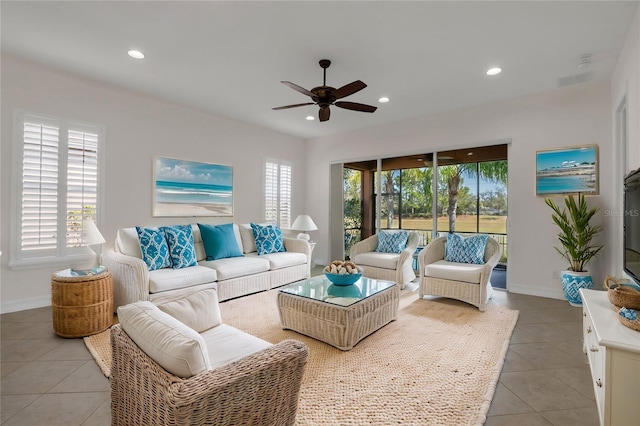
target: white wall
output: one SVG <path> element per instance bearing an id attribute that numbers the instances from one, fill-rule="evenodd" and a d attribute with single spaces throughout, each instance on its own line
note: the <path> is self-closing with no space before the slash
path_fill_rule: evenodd
<path id="1" fill-rule="evenodd" d="M 304 212 L 305 172 L 305 142 L 297 138 L 138 94 L 113 86 L 79 77 L 3 54 L 1 63 L 2 117 L 1 189 L 2 193 L 1 216 L 1 311 L 6 312 L 50 304 L 50 276 L 55 269 L 50 266 L 26 271 L 8 269 L 10 240 L 11 158 L 13 110 L 18 109 L 104 125 L 106 130 L 106 180 L 105 207 L 100 229 L 107 240 L 104 249 L 111 246 L 118 227 L 203 222 L 208 223 L 245 222 L 262 220 L 263 159 L 267 156 L 292 161 L 294 169 L 293 216 Z M 230 165 L 234 167 L 234 217 L 214 218 L 151 218 L 152 160 L 154 155 Z"/>
<path id="2" fill-rule="evenodd" d="M 318 229 L 327 228 L 329 215 L 329 167 L 331 163 L 428 152 L 490 144 L 506 139 L 512 140 L 509 150 L 509 208 L 508 285 L 510 291 L 564 299 L 559 280 L 559 272 L 568 267 L 552 247 L 557 244 L 557 232 L 550 216 L 551 211 L 542 198 L 535 197 L 535 151 L 542 149 L 595 143 L 599 145 L 601 196 L 588 199 L 589 203 L 604 208 L 612 205 L 611 178 L 613 163 L 610 83 L 602 82 L 564 88 L 547 93 L 414 119 L 394 124 L 311 140 L 308 151 L 308 176 L 307 209 L 316 212 Z M 603 276 L 612 273 L 601 258 L 588 265 L 596 283 L 601 283 Z M 317 259 L 328 260 L 328 243 L 325 232 L 318 232 Z M 598 222 L 603 223 L 603 211 L 597 217 Z"/>
<path id="3" fill-rule="evenodd" d="M 612 121 L 616 123 L 616 114 L 620 104 L 626 102 L 628 122 L 627 127 L 627 140 L 624 146 L 620 145 L 616 130 L 614 130 L 613 136 L 616 158 L 614 169 L 614 180 L 612 190 L 616 197 L 616 208 L 607 220 L 613 232 L 607 235 L 606 244 L 613 249 L 607 252 L 607 261 L 617 269 L 613 270 L 617 276 L 622 276 L 622 262 L 623 258 L 622 241 L 622 217 L 619 213 L 623 212 L 622 189 L 622 177 L 631 171 L 640 168 L 640 8 L 638 8 L 628 33 L 619 59 L 611 81 L 612 93 Z"/>

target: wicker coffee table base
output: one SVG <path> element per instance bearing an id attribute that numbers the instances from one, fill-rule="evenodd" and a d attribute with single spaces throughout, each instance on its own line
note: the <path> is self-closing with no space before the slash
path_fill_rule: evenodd
<path id="1" fill-rule="evenodd" d="M 395 285 L 389 288 L 349 306 L 342 306 L 281 292 L 278 293 L 278 304 L 282 329 L 289 329 L 324 342 L 344 351 L 352 349 L 359 341 L 397 318 L 399 299 L 399 286 Z"/>

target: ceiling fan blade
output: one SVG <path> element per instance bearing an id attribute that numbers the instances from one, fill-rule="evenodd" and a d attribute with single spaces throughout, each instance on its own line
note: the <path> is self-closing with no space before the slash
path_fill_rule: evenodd
<path id="1" fill-rule="evenodd" d="M 285 109 L 292 108 L 309 105 L 314 105 L 314 103 L 310 102 L 312 103 L 307 103 L 295 104 L 277 107 L 272 108 L 272 110 L 280 110 Z"/>
<path id="2" fill-rule="evenodd" d="M 363 82 L 359 80 L 353 82 L 339 88 L 332 94 L 336 99 L 340 99 L 346 97 L 355 93 L 363 89 L 368 86 Z"/>
<path id="3" fill-rule="evenodd" d="M 356 111 L 373 113 L 377 108 L 377 107 L 364 104 L 357 103 L 344 101 L 338 101 L 340 102 L 335 102 L 335 106 L 342 108 Z"/>
<path id="4" fill-rule="evenodd" d="M 312 97 L 316 96 L 314 93 L 306 89 L 291 82 L 287 81 L 282 81 L 280 82 L 299 92 L 308 96 Z"/>
<path id="5" fill-rule="evenodd" d="M 321 122 L 328 121 L 330 116 L 330 111 L 329 107 L 325 107 L 327 108 L 321 108 L 319 111 L 319 121 Z"/>

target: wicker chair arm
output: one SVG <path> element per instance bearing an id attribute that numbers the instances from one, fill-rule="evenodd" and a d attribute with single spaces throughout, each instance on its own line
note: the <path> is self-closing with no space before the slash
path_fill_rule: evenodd
<path id="1" fill-rule="evenodd" d="M 492 269 L 497 265 L 500 259 L 502 254 L 500 245 L 493 237 L 489 237 L 487 241 L 487 246 L 485 250 L 485 261 L 490 267 Z"/>
<path id="2" fill-rule="evenodd" d="M 376 234 L 362 240 L 352 246 L 350 250 L 350 259 L 353 260 L 356 255 L 367 252 L 374 252 L 378 245 L 378 235 Z"/>
<path id="3" fill-rule="evenodd" d="M 438 237 L 431 241 L 419 254 L 418 260 L 419 262 L 420 272 L 421 276 L 424 272 L 424 269 L 427 265 L 435 262 L 444 259 L 445 255 L 445 249 L 446 237 Z"/>
<path id="4" fill-rule="evenodd" d="M 102 255 L 102 262 L 112 274 L 113 279 L 114 311 L 120 306 L 144 300 L 149 300 L 149 281 L 148 268 L 142 259 L 140 259 L 118 253 L 113 250 L 109 250 Z"/>

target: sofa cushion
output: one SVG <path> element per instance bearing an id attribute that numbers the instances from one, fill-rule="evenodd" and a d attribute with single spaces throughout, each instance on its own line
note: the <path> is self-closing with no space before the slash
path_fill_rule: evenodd
<path id="1" fill-rule="evenodd" d="M 268 342 L 227 325 L 222 324 L 218 326 L 205 331 L 201 335 L 207 345 L 210 365 L 214 369 L 252 354 L 260 351 L 273 345 Z"/>
<path id="2" fill-rule="evenodd" d="M 158 305 L 159 309 L 177 319 L 194 330 L 199 333 L 221 324 L 222 321 L 218 303 L 217 291 L 213 289 L 207 289 L 205 290 L 197 291 L 193 293 L 168 302 L 164 303 Z"/>
<path id="3" fill-rule="evenodd" d="M 137 231 L 135 227 L 129 228 L 122 228 L 117 231 L 116 238 L 116 246 L 120 253 L 137 258 L 142 259 L 142 255 Z"/>
<path id="4" fill-rule="evenodd" d="M 255 240 L 251 226 L 251 224 L 239 224 L 239 230 L 242 241 L 243 253 L 251 253 L 257 251 L 255 243 Z"/>
<path id="5" fill-rule="evenodd" d="M 425 276 L 442 279 L 466 282 L 480 284 L 480 275 L 485 266 L 476 264 L 451 262 L 444 260 L 440 260 L 425 266 Z"/>
<path id="6" fill-rule="evenodd" d="M 136 226 L 136 228 L 143 260 L 148 267 L 149 271 L 171 267 L 172 265 L 171 259 L 169 253 L 169 248 L 162 229 L 155 227 L 148 227 L 144 228 Z"/>
<path id="7" fill-rule="evenodd" d="M 400 254 L 394 253 L 365 252 L 359 254 L 354 257 L 353 262 L 360 266 L 371 266 L 385 269 L 389 269 L 396 270 Z"/>
<path id="8" fill-rule="evenodd" d="M 270 266 L 269 261 L 255 256 L 245 256 L 243 257 L 238 257 L 221 259 L 210 261 L 202 261 L 198 263 L 203 267 L 211 268 L 217 272 L 218 281 L 221 281 L 268 271 Z"/>
<path id="9" fill-rule="evenodd" d="M 261 255 L 285 251 L 283 236 L 281 230 L 275 225 L 270 224 L 262 226 L 257 224 L 251 223 L 251 227 L 254 235 L 255 243 L 258 254 Z"/>
<path id="10" fill-rule="evenodd" d="M 233 224 L 231 223 L 219 225 L 211 225 L 198 223 L 206 254 L 206 260 L 213 260 L 225 258 L 243 256 L 241 249 L 239 248 Z"/>
<path id="11" fill-rule="evenodd" d="M 186 268 L 178 269 L 160 269 L 149 272 L 149 289 L 150 293 L 156 293 L 176 289 L 214 282 L 218 279 L 217 274 L 215 270 L 198 265 Z"/>
<path id="12" fill-rule="evenodd" d="M 191 225 L 176 225 L 170 226 L 161 227 L 168 245 L 173 268 L 178 269 L 196 265 L 197 263 L 194 243 Z"/>
<path id="13" fill-rule="evenodd" d="M 198 333 L 175 318 L 163 312 L 151 302 L 144 301 L 118 307 L 118 317 L 122 328 L 138 347 L 167 371 L 179 377 L 187 378 L 212 369 L 205 339 Z"/>
<path id="14" fill-rule="evenodd" d="M 484 264 L 484 254 L 487 241 L 489 236 L 485 234 L 481 234 L 468 237 L 464 237 L 458 234 L 452 233 L 448 233 L 445 248 L 445 260 L 452 262 L 480 264 Z"/>
<path id="15" fill-rule="evenodd" d="M 270 270 L 275 270 L 298 265 L 305 264 L 307 260 L 306 254 L 293 252 L 280 252 L 278 253 L 273 253 L 259 256 L 259 259 L 264 259 L 268 261 Z M 247 255 L 249 257 L 256 257 L 259 255 L 256 253 L 252 253 Z"/>
<path id="16" fill-rule="evenodd" d="M 378 245 L 375 251 L 385 253 L 401 253 L 406 246 L 408 238 L 408 232 L 403 230 L 399 230 L 397 231 L 380 231 L 378 234 Z"/>

